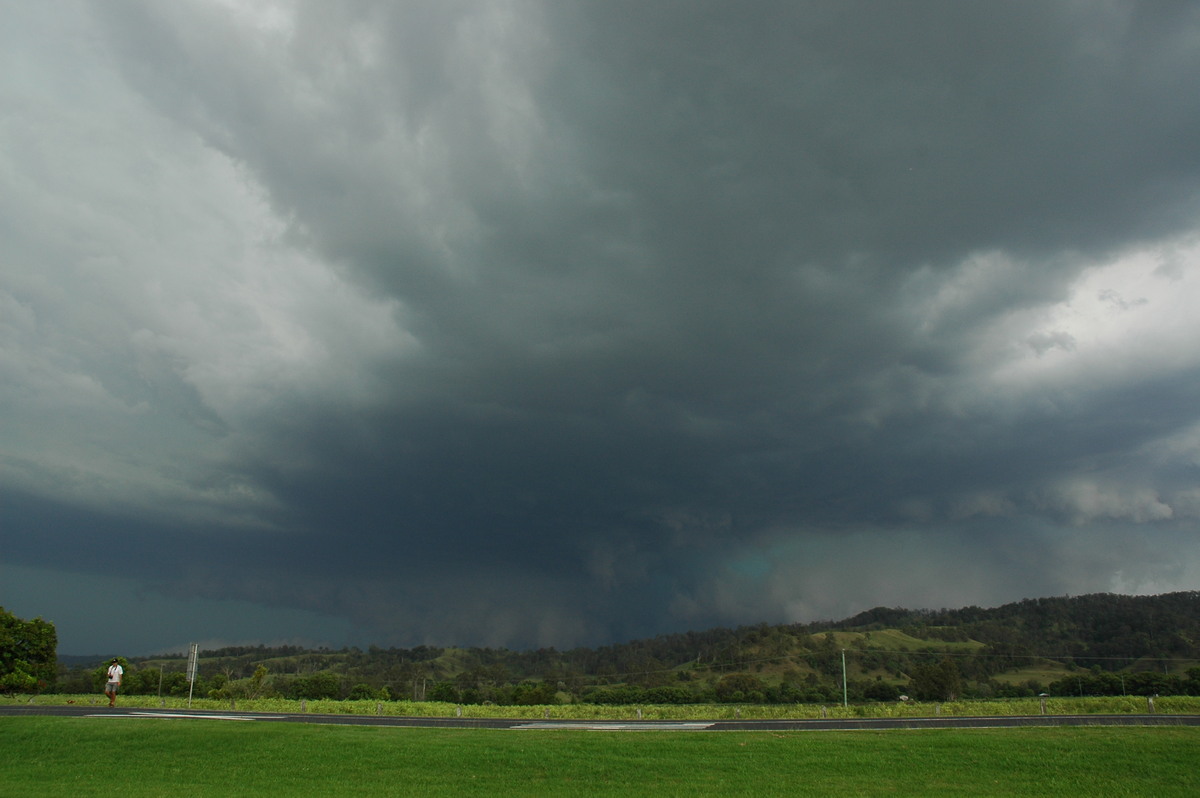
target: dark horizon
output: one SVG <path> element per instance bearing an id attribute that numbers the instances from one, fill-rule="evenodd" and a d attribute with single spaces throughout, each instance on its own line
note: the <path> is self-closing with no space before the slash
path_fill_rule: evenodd
<path id="1" fill-rule="evenodd" d="M 993 606 L 968 605 L 957 607 L 925 608 L 913 607 L 875 606 L 841 619 L 817 619 L 806 622 L 787 622 L 781 623 L 753 622 L 730 626 L 720 626 L 663 633 L 651 637 L 609 642 L 601 645 L 577 646 L 561 650 L 551 646 L 516 649 L 458 644 L 447 644 L 428 648 L 493 651 L 502 650 L 517 654 L 530 653 L 546 648 L 565 653 L 582 650 L 593 651 L 611 646 L 618 647 L 637 644 L 659 639 L 693 635 L 706 635 L 714 632 L 751 630 L 763 627 L 811 628 L 816 635 L 823 629 L 830 631 L 853 629 L 884 622 L 868 619 L 884 615 L 918 616 L 930 621 L 978 610 L 989 616 L 1006 610 L 1015 611 L 1031 603 L 1048 605 L 1093 599 L 1110 599 L 1127 600 L 1135 604 L 1153 603 L 1157 599 L 1168 599 L 1183 596 L 1200 597 L 1199 591 L 1174 591 L 1154 595 L 1134 595 L 1106 592 L 1074 595 L 1027 597 Z M 364 646 L 349 645 L 336 648 L 321 646 L 310 648 L 289 643 L 232 645 L 209 649 L 199 648 L 200 654 L 212 654 L 228 650 L 262 648 L 267 650 L 294 649 L 304 652 L 327 651 L 334 653 L 351 650 L 368 651 L 414 650 L 423 646 L 379 646 L 375 644 Z M 58 654 L 59 662 L 71 661 L 78 665 L 94 660 L 102 665 L 116 655 L 136 660 L 188 658 L 188 647 L 175 651 L 162 651 L 132 655 L 115 652 L 99 655 Z M 1049 654 L 1031 653 L 1030 656 L 1053 656 Z"/>

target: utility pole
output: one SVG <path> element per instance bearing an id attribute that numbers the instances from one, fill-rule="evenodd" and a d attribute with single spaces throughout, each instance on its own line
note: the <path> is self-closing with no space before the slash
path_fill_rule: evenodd
<path id="1" fill-rule="evenodd" d="M 843 678 L 842 680 L 843 684 L 843 703 L 844 707 L 848 707 L 847 675 L 846 666 L 845 650 L 844 647 L 841 651 Z"/>
<path id="2" fill-rule="evenodd" d="M 189 650 L 189 658 L 187 668 L 187 676 L 189 683 L 188 704 L 189 710 L 191 707 L 195 681 L 198 668 L 198 644 L 192 643 Z"/>

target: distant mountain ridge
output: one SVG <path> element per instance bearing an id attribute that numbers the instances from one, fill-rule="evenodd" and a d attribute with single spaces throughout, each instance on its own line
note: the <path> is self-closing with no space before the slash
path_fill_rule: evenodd
<path id="1" fill-rule="evenodd" d="M 987 645 L 1002 646 L 1034 656 L 1058 658 L 1114 657 L 1124 659 L 1152 656 L 1200 658 L 1200 590 L 1138 596 L 1105 593 L 1026 599 L 992 608 L 974 606 L 937 610 L 876 607 L 837 621 L 710 628 L 706 630 L 674 633 L 596 647 L 580 647 L 559 652 L 561 656 L 581 662 L 625 659 L 629 652 L 682 661 L 710 656 L 740 640 L 755 638 L 768 630 L 803 636 L 835 631 L 858 632 L 889 628 L 918 631 L 915 637 L 953 641 L 974 640 Z M 311 649 L 291 646 L 233 646 L 202 652 L 210 657 L 240 657 L 249 654 L 284 656 L 332 654 L 333 649 Z M 408 649 L 370 647 L 369 652 L 410 652 L 412 661 L 428 661 L 433 653 L 459 649 L 454 646 L 439 647 L 423 645 Z M 537 652 L 558 651 L 554 648 L 535 650 L 471 648 L 464 649 L 520 659 L 541 659 Z M 69 666 L 90 664 L 112 655 L 59 655 L 59 662 Z M 180 655 L 151 655 L 134 660 L 174 660 Z M 359 652 L 356 647 L 341 652 Z"/>
<path id="2" fill-rule="evenodd" d="M 241 646 L 202 652 L 201 673 L 223 684 L 249 679 L 261 666 L 282 695 L 320 674 L 329 675 L 322 690 L 352 692 L 426 697 L 432 685 L 449 701 L 477 695 L 491 701 L 521 685 L 552 685 L 576 697 L 621 686 L 649 690 L 683 690 L 691 696 L 713 693 L 728 676 L 743 673 L 749 694 L 775 692 L 779 700 L 821 700 L 846 678 L 861 696 L 885 696 L 910 683 L 913 674 L 950 661 L 970 695 L 1028 694 L 1078 671 L 1183 674 L 1200 664 L 1200 592 L 1192 591 L 1138 597 L 1106 593 L 1022 600 L 997 607 L 929 610 L 877 607 L 839 621 L 747 626 L 670 634 L 593 648 L 521 650 L 420 646 L 414 648 L 313 650 L 292 646 Z M 130 659 L 135 668 L 182 671 L 183 658 L 173 655 Z"/>

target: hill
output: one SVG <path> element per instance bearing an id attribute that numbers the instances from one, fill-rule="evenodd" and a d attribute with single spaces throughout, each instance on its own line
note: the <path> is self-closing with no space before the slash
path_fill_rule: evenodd
<path id="1" fill-rule="evenodd" d="M 202 652 L 199 685 L 204 694 L 278 694 L 293 697 L 407 697 L 469 703 L 546 703 L 581 700 L 622 703 L 712 700 L 781 701 L 832 701 L 846 693 L 859 700 L 890 700 L 903 691 L 978 696 L 1028 695 L 1044 691 L 1095 692 L 1180 692 L 1199 685 L 1200 643 L 1200 591 L 1149 596 L 1102 594 L 1024 600 L 994 608 L 919 610 L 879 607 L 840 621 L 722 628 L 666 635 L 598 648 L 514 650 L 447 647 L 320 649 L 241 647 Z M 129 690 L 185 692 L 184 660 L 176 655 L 134 659 L 130 664 Z M 60 664 L 60 690 L 73 683 L 88 689 L 93 670 Z"/>

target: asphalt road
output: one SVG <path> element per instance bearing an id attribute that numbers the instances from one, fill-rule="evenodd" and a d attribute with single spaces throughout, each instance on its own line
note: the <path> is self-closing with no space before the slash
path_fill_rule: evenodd
<path id="1" fill-rule="evenodd" d="M 436 728 L 480 728 L 508 730 L 680 731 L 825 731 L 954 728 L 958 729 L 1071 726 L 1200 726 L 1200 715 L 1131 714 L 1113 715 L 1041 715 L 1019 716 L 833 719 L 668 721 L 643 720 L 637 721 L 445 718 L 296 713 L 227 712 L 204 710 L 165 710 L 96 706 L 34 705 L 0 707 L 0 717 L 39 716 L 122 719 L 162 718 L 241 722 L 290 722 L 341 725 Z"/>

